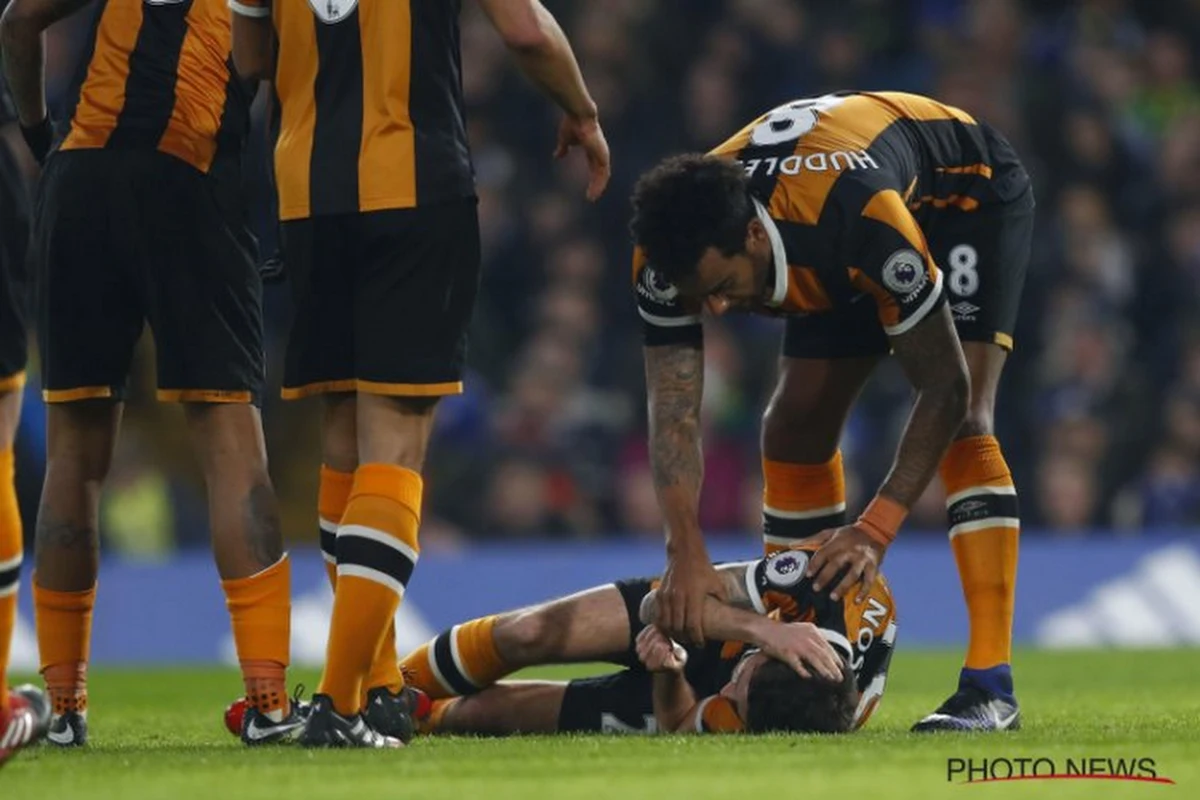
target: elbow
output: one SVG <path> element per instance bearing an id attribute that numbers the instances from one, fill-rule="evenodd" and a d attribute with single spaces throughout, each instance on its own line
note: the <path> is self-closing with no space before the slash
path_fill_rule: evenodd
<path id="1" fill-rule="evenodd" d="M 516 54 L 536 54 L 542 52 L 550 45 L 550 35 L 539 25 L 535 24 L 527 27 L 523 26 L 519 29 L 502 34 L 506 46 Z"/>
<path id="2" fill-rule="evenodd" d="M 512 51 L 518 54 L 534 54 L 545 51 L 551 44 L 553 36 L 551 31 L 552 19 L 548 12 L 537 3 L 533 3 L 528 13 L 509 19 L 506 24 L 498 26 L 498 31 L 506 46 Z"/>

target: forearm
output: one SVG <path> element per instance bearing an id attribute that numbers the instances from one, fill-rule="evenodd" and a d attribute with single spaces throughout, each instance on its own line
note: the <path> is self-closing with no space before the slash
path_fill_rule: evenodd
<path id="1" fill-rule="evenodd" d="M 918 395 L 899 445 L 895 461 L 879 493 L 907 510 L 912 508 L 935 474 L 941 459 L 965 419 L 970 390 L 965 361 L 949 309 L 944 305 L 907 333 L 893 339 L 893 349 Z"/>
<path id="2" fill-rule="evenodd" d="M 703 383 L 703 357 L 701 349 L 691 346 L 667 346 L 645 348 L 646 369 L 649 398 L 649 455 L 656 492 L 665 522 L 668 553 L 703 549 L 703 540 L 698 519 L 699 498 L 703 479 L 703 457 L 699 417 Z"/>
<path id="3" fill-rule="evenodd" d="M 942 457 L 959 429 L 966 413 L 968 398 L 966 388 L 954 382 L 947 385 L 923 390 L 918 395 L 900 442 L 893 466 L 878 493 L 895 501 L 906 509 L 911 509 L 935 475 Z"/>
<path id="4" fill-rule="evenodd" d="M 695 694 L 681 671 L 664 671 L 654 673 L 652 693 L 654 715 L 660 732 L 675 732 L 680 730 L 697 702 Z"/>
<path id="5" fill-rule="evenodd" d="M 509 42 L 510 49 L 521 71 L 567 113 L 578 118 L 593 118 L 597 116 L 597 107 L 589 93 L 570 43 L 553 15 L 538 3 L 534 5 L 537 34 L 525 41 Z"/>
<path id="6" fill-rule="evenodd" d="M 15 12 L 12 6 L 0 20 L 0 49 L 3 53 L 3 63 L 11 94 L 18 113 L 19 121 L 23 126 L 32 127 L 46 119 L 47 113 L 45 90 L 45 57 L 44 28 L 36 18 Z"/>

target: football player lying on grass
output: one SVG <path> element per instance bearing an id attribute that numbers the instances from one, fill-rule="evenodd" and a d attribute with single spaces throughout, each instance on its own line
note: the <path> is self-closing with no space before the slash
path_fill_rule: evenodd
<path id="1" fill-rule="evenodd" d="M 643 622 L 654 616 L 657 580 L 624 580 L 526 609 L 483 618 L 452 627 L 401 661 L 408 686 L 434 700 L 414 702 L 420 729 L 428 733 L 501 735 L 518 733 L 695 731 L 700 732 L 847 732 L 863 725 L 882 695 L 896 631 L 893 599 L 881 575 L 861 603 L 853 595 L 834 601 L 826 591 L 816 592 L 805 572 L 811 549 L 800 544 L 762 560 L 719 566 L 729 604 L 710 597 L 705 608 L 704 629 L 717 638 L 701 648 L 683 648 Z M 532 666 L 601 661 L 625 667 L 612 674 L 566 681 L 497 681 L 517 670 Z"/>

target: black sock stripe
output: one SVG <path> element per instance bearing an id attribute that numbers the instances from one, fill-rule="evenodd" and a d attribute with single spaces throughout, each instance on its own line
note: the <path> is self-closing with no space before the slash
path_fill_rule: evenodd
<path id="1" fill-rule="evenodd" d="M 337 537 L 336 551 L 338 565 L 355 565 L 375 570 L 391 577 L 406 587 L 415 567 L 414 562 L 401 552 L 383 543 L 363 537 L 343 533 Z"/>
<path id="2" fill-rule="evenodd" d="M 329 531 L 322 528 L 319 530 L 320 538 L 320 547 L 323 553 L 336 560 L 337 554 L 337 531 Z"/>
<path id="3" fill-rule="evenodd" d="M 948 509 L 948 519 L 951 527 L 968 522 L 992 518 L 1020 518 L 1018 497 L 1014 494 L 1001 495 L 981 493 L 962 498 L 951 505 Z"/>
<path id="4" fill-rule="evenodd" d="M 817 534 L 826 529 L 839 527 L 845 523 L 846 516 L 844 512 L 839 512 L 817 517 L 805 519 L 785 519 L 764 511 L 763 516 L 763 535 L 783 538 L 802 539 Z"/>
<path id="5" fill-rule="evenodd" d="M 452 653 L 451 640 L 453 629 L 441 633 L 435 641 L 433 649 L 436 663 L 441 674 L 445 680 L 453 690 L 462 695 L 475 693 L 480 690 L 462 675 L 455 664 Z"/>
<path id="6" fill-rule="evenodd" d="M 0 571 L 0 592 L 10 589 L 19 582 L 21 566 L 19 562 L 18 564 L 8 569 Z"/>

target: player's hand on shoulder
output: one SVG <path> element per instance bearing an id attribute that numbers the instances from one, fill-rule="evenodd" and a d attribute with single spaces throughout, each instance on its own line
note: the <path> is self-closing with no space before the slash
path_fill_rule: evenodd
<path id="1" fill-rule="evenodd" d="M 606 138 L 597 116 L 583 117 L 570 114 L 565 114 L 560 125 L 554 158 L 559 159 L 566 157 L 570 150 L 575 147 L 581 148 L 586 156 L 589 172 L 589 180 L 586 195 L 589 200 L 595 201 L 603 194 L 611 176 L 611 160 L 609 148 Z"/>
<path id="2" fill-rule="evenodd" d="M 814 672 L 831 681 L 840 681 L 842 677 L 842 664 L 836 652 L 814 624 L 805 622 L 795 623 L 772 622 L 764 631 L 758 643 L 764 653 L 787 664 L 802 677 L 809 678 Z"/>
<path id="3" fill-rule="evenodd" d="M 809 540 L 821 544 L 810 559 L 806 575 L 812 578 L 813 591 L 821 591 L 828 588 L 831 598 L 836 601 L 845 597 L 858 585 L 857 601 L 862 602 L 867 596 L 874 582 L 885 553 L 885 547 L 857 525 L 849 525 L 838 528 L 826 530 Z"/>
<path id="4" fill-rule="evenodd" d="M 664 630 L 670 636 L 697 646 L 703 645 L 706 639 L 704 628 L 704 609 L 709 595 L 721 600 L 726 600 L 726 587 L 719 574 L 710 561 L 706 552 L 699 550 L 693 553 L 669 556 L 668 565 L 657 593 L 657 617 L 653 622 Z"/>
<path id="5" fill-rule="evenodd" d="M 640 632 L 636 640 L 636 651 L 640 660 L 646 669 L 651 672 L 682 672 L 688 659 L 686 650 L 671 639 L 656 626 L 649 625 Z"/>

